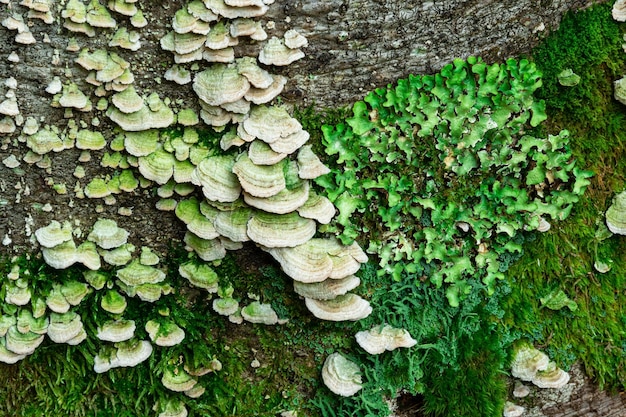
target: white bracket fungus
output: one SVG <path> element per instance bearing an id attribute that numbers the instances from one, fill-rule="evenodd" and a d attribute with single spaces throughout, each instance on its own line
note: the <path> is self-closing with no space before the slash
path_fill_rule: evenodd
<path id="1" fill-rule="evenodd" d="M 364 331 L 358 332 L 355 336 L 357 343 L 367 352 L 371 354 L 379 354 L 385 351 L 391 351 L 401 347 L 408 348 L 413 346 L 418 342 L 411 337 L 407 330 L 403 329 L 394 328 L 388 325 L 376 326 L 368 331 Z"/>
<path id="2" fill-rule="evenodd" d="M 325 385 L 334 393 L 341 396 L 348 397 L 357 393 L 362 387 L 362 383 L 360 370 L 357 364 L 349 360 L 339 353 L 333 353 L 326 358 L 322 370 L 322 378 Z"/>

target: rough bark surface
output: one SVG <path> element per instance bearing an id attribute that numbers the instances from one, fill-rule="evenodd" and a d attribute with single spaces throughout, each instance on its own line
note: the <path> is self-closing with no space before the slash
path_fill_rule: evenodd
<path id="1" fill-rule="evenodd" d="M 601 390 L 587 378 L 579 365 L 576 365 L 570 371 L 571 378 L 569 383 L 561 389 L 540 389 L 531 387 L 531 394 L 523 399 L 512 399 L 512 401 L 527 408 L 524 417 L 621 417 L 626 416 L 626 393 L 621 393 L 613 395 Z"/>
<path id="2" fill-rule="evenodd" d="M 437 0 L 379 1 L 365 0 L 304 0 L 284 2 L 282 7 L 273 7 L 272 16 L 276 21 L 301 30 L 309 39 L 308 57 L 289 68 L 293 97 L 303 97 L 305 103 L 329 106 L 351 103 L 368 91 L 409 75 L 435 72 L 456 57 L 465 58 L 470 55 L 481 56 L 488 62 L 499 61 L 528 52 L 546 32 L 557 27 L 563 14 L 568 10 L 583 8 L 591 2 L 584 0 Z"/>

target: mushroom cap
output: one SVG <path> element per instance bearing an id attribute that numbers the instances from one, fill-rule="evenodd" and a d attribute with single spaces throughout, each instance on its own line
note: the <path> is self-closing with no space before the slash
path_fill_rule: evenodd
<path id="1" fill-rule="evenodd" d="M 64 222 L 62 226 L 58 221 L 53 220 L 47 226 L 40 228 L 35 231 L 35 235 L 40 245 L 44 247 L 51 248 L 72 239 L 72 227 L 69 221 Z"/>
<path id="2" fill-rule="evenodd" d="M 606 213 L 606 224 L 609 230 L 613 233 L 622 235 L 626 235 L 626 191 L 623 191 L 615 196 L 611 205 Z"/>
<path id="3" fill-rule="evenodd" d="M 236 59 L 236 65 L 238 72 L 248 80 L 253 87 L 261 89 L 265 89 L 271 86 L 274 81 L 274 77 L 265 70 L 258 66 L 256 58 L 251 57 L 244 57 Z"/>
<path id="4" fill-rule="evenodd" d="M 49 325 L 49 321 L 46 315 L 36 318 L 34 317 L 32 312 L 28 309 L 21 309 L 17 315 L 17 319 L 15 320 L 15 316 L 10 316 L 14 318 L 12 321 L 6 320 L 4 327 L 3 336 L 5 335 L 11 325 L 16 325 L 19 332 L 24 333 L 32 332 L 40 335 L 46 333 Z"/>
<path id="5" fill-rule="evenodd" d="M 80 129 L 76 137 L 76 148 L 84 150 L 96 150 L 103 149 L 106 145 L 106 141 L 104 137 L 101 133 L 97 131 L 93 131 L 86 129 Z"/>
<path id="6" fill-rule="evenodd" d="M 138 11 L 138 10 L 134 2 L 123 0 L 108 0 L 108 7 L 112 10 L 123 15 L 131 17 L 135 15 Z"/>
<path id="7" fill-rule="evenodd" d="M 14 364 L 23 359 L 28 355 L 25 354 L 17 354 L 6 348 L 6 341 L 5 337 L 0 337 L 0 362 L 10 364 Z"/>
<path id="8" fill-rule="evenodd" d="M 87 239 L 95 243 L 100 247 L 104 249 L 111 249 L 126 244 L 129 233 L 124 228 L 119 228 L 114 220 L 106 219 L 99 219 L 93 226 L 91 233 L 88 235 Z"/>
<path id="9" fill-rule="evenodd" d="M 307 142 L 310 136 L 308 132 L 304 130 L 300 130 L 288 136 L 282 137 L 277 140 L 268 144 L 275 152 L 281 153 L 290 154 L 294 152 Z"/>
<path id="10" fill-rule="evenodd" d="M 218 288 L 219 277 L 215 271 L 206 264 L 196 264 L 190 261 L 180 265 L 178 270 L 180 275 L 188 280 L 193 285 L 206 290 L 211 293 L 217 292 Z"/>
<path id="11" fill-rule="evenodd" d="M 268 6 L 264 4 L 261 6 L 256 5 L 252 6 L 230 6 L 223 0 L 204 0 L 205 6 L 217 15 L 223 16 L 228 19 L 232 19 L 246 17 L 255 17 L 264 15 L 268 11 Z M 237 4 L 233 0 L 232 4 Z M 257 0 L 256 3 L 262 3 Z"/>
<path id="12" fill-rule="evenodd" d="M 144 284 L 155 284 L 163 281 L 166 277 L 165 273 L 154 267 L 146 265 L 142 265 L 136 258 L 129 265 L 124 268 L 117 270 L 116 275 L 123 283 L 129 286 L 138 286 Z"/>
<path id="13" fill-rule="evenodd" d="M 253 212 L 251 208 L 243 207 L 233 210 L 223 211 L 219 211 L 215 219 L 214 226 L 217 232 L 221 235 L 235 242 L 244 242 L 250 240 L 247 234 L 247 224 Z"/>
<path id="14" fill-rule="evenodd" d="M 59 100 L 59 104 L 63 107 L 67 107 L 71 108 L 82 109 L 86 108 L 89 102 L 87 97 L 78 87 L 75 83 L 70 83 L 63 86 L 63 91 L 61 96 Z"/>
<path id="15" fill-rule="evenodd" d="M 306 181 L 300 181 L 290 189 L 286 188 L 275 195 L 267 198 L 261 198 L 253 196 L 247 193 L 244 193 L 244 201 L 251 206 L 267 212 L 278 214 L 284 214 L 292 212 L 298 209 L 305 204 L 309 196 L 309 183 Z"/>
<path id="16" fill-rule="evenodd" d="M 323 320 L 336 321 L 355 321 L 366 317 L 372 312 L 372 308 L 368 302 L 359 296 L 352 293 L 339 296 L 331 300 L 316 300 L 309 298 L 305 298 L 305 303 L 308 309 L 312 312 L 314 316 Z"/>
<path id="17" fill-rule="evenodd" d="M 161 148 L 153 152 L 146 156 L 139 157 L 138 162 L 139 172 L 146 178 L 160 184 L 164 184 L 168 182 L 173 175 L 174 172 L 175 156 Z"/>
<path id="18" fill-rule="evenodd" d="M 182 8 L 177 11 L 172 19 L 172 27 L 176 33 L 180 34 L 190 32 L 195 28 L 198 18 L 193 15 L 189 12 L 187 8 Z"/>
<path id="19" fill-rule="evenodd" d="M 556 389 L 561 388 L 566 385 L 569 381 L 570 377 L 568 373 L 561 369 L 557 367 L 554 362 L 550 362 L 546 368 L 546 369 L 537 371 L 533 377 L 531 381 L 533 384 L 540 388 L 554 388 Z"/>
<path id="20" fill-rule="evenodd" d="M 232 65 L 216 64 L 205 70 L 196 74 L 194 78 L 193 89 L 201 100 L 211 106 L 218 106 L 225 103 L 235 102 L 243 97 L 250 87 L 250 84 L 245 76 L 239 74 L 236 66 Z"/>
<path id="21" fill-rule="evenodd" d="M 203 1 L 199 0 L 194 0 L 187 4 L 187 9 L 189 13 L 201 20 L 205 22 L 212 22 L 218 20 L 218 16 L 209 9 L 206 6 Z"/>
<path id="22" fill-rule="evenodd" d="M 187 417 L 188 413 L 184 403 L 180 400 L 168 399 L 158 417 Z M 185 394 L 189 396 L 187 392 L 197 389 L 195 388 L 201 386 L 197 383 L 191 390 L 185 391 Z M 195 396 L 190 398 L 196 398 Z"/>
<path id="23" fill-rule="evenodd" d="M 174 346 L 182 342 L 185 336 L 184 330 L 170 320 L 166 320 L 159 322 L 150 319 L 145 325 L 145 329 L 152 341 L 159 346 Z"/>
<path id="24" fill-rule="evenodd" d="M 303 52 L 298 49 L 292 49 L 287 47 L 282 39 L 275 37 L 269 39 L 260 52 L 258 58 L 260 62 L 266 65 L 286 66 L 297 60 L 301 59 L 305 56 Z"/>
<path id="25" fill-rule="evenodd" d="M 115 33 L 111 39 L 108 45 L 109 47 L 119 46 L 120 48 L 127 49 L 132 51 L 136 51 L 140 49 L 141 45 L 140 39 L 140 35 L 135 31 L 129 31 L 124 27 L 120 27 Z"/>
<path id="26" fill-rule="evenodd" d="M 308 179 L 315 179 L 330 172 L 330 169 L 324 165 L 313 151 L 311 145 L 301 146 L 297 156 L 298 170 L 299 178 Z"/>
<path id="27" fill-rule="evenodd" d="M 300 282 L 309 284 L 310 283 L 321 282 L 327 279 L 332 271 L 333 265 L 332 260 L 328 254 L 329 246 L 334 247 L 334 242 L 328 239 L 313 238 L 300 245 L 290 248 L 271 248 L 267 250 L 281 265 L 282 270 L 293 279 Z"/>
<path id="28" fill-rule="evenodd" d="M 101 301 L 101 307 L 106 311 L 113 314 L 122 314 L 127 306 L 127 302 L 124 296 L 121 295 L 118 291 L 114 290 L 108 290 L 102 298 Z"/>
<path id="29" fill-rule="evenodd" d="M 511 366 L 511 375 L 523 381 L 531 381 L 539 370 L 546 370 L 550 362 L 548 356 L 542 352 L 536 349 L 531 344 L 522 344 L 516 348 Z"/>
<path id="30" fill-rule="evenodd" d="M 71 280 L 63 283 L 60 287 L 60 292 L 70 305 L 77 306 L 82 300 L 86 296 L 91 292 L 87 284 L 85 283 L 73 280 Z"/>
<path id="31" fill-rule="evenodd" d="M 270 144 L 280 139 L 301 131 L 302 127 L 299 122 L 288 114 L 287 110 L 282 107 L 276 106 L 253 106 L 249 114 L 243 121 L 243 127 L 248 134 L 264 141 Z"/>
<path id="32" fill-rule="evenodd" d="M 90 25 L 94 27 L 105 28 L 115 28 L 117 23 L 112 17 L 109 12 L 108 9 L 97 0 L 91 0 L 86 9 L 86 22 Z"/>
<path id="33" fill-rule="evenodd" d="M 6 342 L 6 349 L 18 355 L 31 355 L 37 347 L 44 341 L 44 335 L 40 335 L 32 332 L 22 333 L 17 329 L 17 326 L 10 326 L 4 338 Z"/>
<path id="34" fill-rule="evenodd" d="M 313 219 L 322 224 L 329 224 L 336 213 L 336 209 L 332 203 L 328 198 L 319 195 L 313 191 L 309 191 L 309 197 L 307 201 L 297 209 L 298 213 L 303 217 Z"/>
<path id="35" fill-rule="evenodd" d="M 69 240 L 51 248 L 42 248 L 41 251 L 45 262 L 50 266 L 56 269 L 65 269 L 77 262 L 77 256 L 76 247 L 73 240 Z"/>
<path id="36" fill-rule="evenodd" d="M 255 242 L 268 248 L 287 247 L 292 247 L 300 245 L 311 239 L 314 235 L 316 231 L 316 225 L 314 221 L 309 219 L 304 219 L 294 212 L 286 214 L 277 214 L 262 212 L 255 212 L 250 219 L 247 226 L 247 232 L 250 239 Z"/>
<path id="37" fill-rule="evenodd" d="M 176 392 L 183 392 L 189 390 L 195 386 L 198 381 L 181 368 L 166 368 L 163 373 L 161 381 L 164 386 L 170 390 Z"/>
<path id="38" fill-rule="evenodd" d="M 287 187 L 284 173 L 284 164 L 280 163 L 273 165 L 257 165 L 253 163 L 246 152 L 240 154 L 233 166 L 232 171 L 237 177 L 243 189 L 249 194 L 256 197 L 266 198 L 277 194 Z"/>
<path id="39" fill-rule="evenodd" d="M 201 238 L 191 232 L 187 231 L 184 238 L 184 241 L 188 250 L 192 250 L 203 260 L 208 262 L 224 258 L 226 254 L 226 250 L 221 240 L 217 238 L 209 240 Z"/>
<path id="40" fill-rule="evenodd" d="M 65 145 L 55 130 L 49 128 L 45 128 L 38 131 L 33 135 L 26 137 L 26 145 L 34 152 L 40 155 L 46 154 L 51 151 L 59 152 L 65 149 Z"/>
<path id="41" fill-rule="evenodd" d="M 305 283 L 300 281 L 294 280 L 294 291 L 303 297 L 321 300 L 328 300 L 333 299 L 340 295 L 343 295 L 357 287 L 360 283 L 360 279 L 354 275 L 349 276 L 341 279 L 326 279 L 320 282 Z"/>
<path id="42" fill-rule="evenodd" d="M 136 341 L 132 340 L 117 343 L 116 345 L 118 348 L 116 354 L 116 359 L 115 363 L 117 367 L 133 367 L 149 358 L 152 353 L 153 348 L 149 341 Z"/>
<path id="43" fill-rule="evenodd" d="M 130 154 L 137 157 L 146 156 L 156 151 L 159 147 L 159 131 L 156 129 L 150 129 L 137 132 L 124 132 L 124 149 Z"/>
<path id="44" fill-rule="evenodd" d="M 253 140 L 250 144 L 248 150 L 248 156 L 252 162 L 256 165 L 273 165 L 277 164 L 285 158 L 288 155 L 284 153 L 279 153 L 272 150 L 269 145 L 265 142 L 260 140 Z"/>
<path id="45" fill-rule="evenodd" d="M 68 312 L 71 306 L 63 295 L 61 291 L 61 285 L 56 284 L 48 294 L 46 298 L 45 302 L 48 308 L 54 312 L 59 313 L 63 313 Z"/>
<path id="46" fill-rule="evenodd" d="M 241 186 L 236 175 L 232 172 L 234 163 L 234 156 L 211 156 L 200 161 L 193 172 L 191 177 L 193 185 L 202 186 L 203 193 L 206 198 L 213 201 L 226 202 L 233 202 L 238 199 L 241 192 Z"/>
<path id="47" fill-rule="evenodd" d="M 326 386 L 335 394 L 346 397 L 352 396 L 362 388 L 361 372 L 357 364 L 349 360 L 340 354 L 335 352 L 327 357 L 322 368 L 322 378 Z"/>
<path id="48" fill-rule="evenodd" d="M 138 94 L 132 85 L 121 92 L 114 94 L 111 98 L 112 103 L 123 113 L 127 114 L 136 112 L 140 110 L 144 107 L 144 99 Z"/>
<path id="49" fill-rule="evenodd" d="M 223 20 L 221 20 L 213 25 L 210 30 L 206 38 L 205 46 L 210 49 L 217 50 L 223 49 L 237 44 L 236 38 L 231 38 L 229 28 L 225 25 Z"/>
<path id="50" fill-rule="evenodd" d="M 277 315 L 270 304 L 263 304 L 258 301 L 254 301 L 241 309 L 241 314 L 244 320 L 253 323 L 263 324 L 270 325 L 277 324 L 279 320 Z"/>
<path id="51" fill-rule="evenodd" d="M 218 298 L 214 299 L 212 303 L 212 307 L 214 311 L 221 315 L 228 316 L 236 313 L 239 309 L 239 302 L 231 297 L 226 297 L 224 298 Z"/>
<path id="52" fill-rule="evenodd" d="M 202 213 L 200 209 L 200 205 L 196 198 L 192 197 L 193 198 L 180 201 L 177 206 L 175 212 L 177 217 L 187 225 L 187 229 L 199 237 L 205 239 L 212 239 L 217 238 L 219 234 L 213 225 L 214 219 L 209 218 Z"/>
<path id="53" fill-rule="evenodd" d="M 503 417 L 518 417 L 522 416 L 525 410 L 525 408 L 521 406 L 515 404 L 509 401 L 506 401 L 503 413 Z"/>
<path id="54" fill-rule="evenodd" d="M 291 49 L 295 49 L 308 46 L 308 41 L 304 36 L 294 29 L 290 29 L 285 32 L 284 37 L 284 42 L 285 46 Z"/>
<path id="55" fill-rule="evenodd" d="M 104 261 L 110 265 L 118 266 L 122 266 L 128 264 L 131 260 L 133 256 L 133 252 L 135 251 L 135 246 L 127 243 L 115 248 L 108 250 L 103 250 L 101 251 Z"/>
<path id="56" fill-rule="evenodd" d="M 619 22 L 625 22 L 626 20 L 626 1 L 622 0 L 617 0 L 613 5 L 612 11 L 612 15 L 613 19 Z"/>
<path id="57" fill-rule="evenodd" d="M 266 88 L 257 88 L 251 87 L 248 91 L 244 96 L 245 99 L 257 105 L 264 104 L 268 103 L 278 96 L 282 91 L 287 82 L 287 78 L 281 75 L 273 75 L 273 82 Z"/>
<path id="58" fill-rule="evenodd" d="M 191 82 L 191 73 L 183 67 L 182 67 L 175 64 L 165 72 L 164 76 L 166 80 L 173 81 L 178 84 L 181 85 L 187 84 Z"/>
<path id="59" fill-rule="evenodd" d="M 394 328 L 388 325 L 376 326 L 367 331 L 358 332 L 355 336 L 357 343 L 367 352 L 371 354 L 378 354 L 382 353 L 386 350 L 391 351 L 401 347 L 409 348 L 415 345 L 417 341 L 411 337 L 408 331 L 404 329 Z"/>
<path id="60" fill-rule="evenodd" d="M 50 314 L 50 322 L 47 333 L 48 337 L 55 343 L 65 343 L 79 335 L 83 328 L 83 324 L 80 315 L 72 311 L 60 314 L 54 312 Z"/>
<path id="61" fill-rule="evenodd" d="M 99 340 L 113 342 L 120 342 L 128 340 L 132 338 L 136 329 L 136 325 L 134 320 L 118 319 L 120 320 L 111 320 L 106 322 L 101 326 L 98 327 L 96 336 Z"/>

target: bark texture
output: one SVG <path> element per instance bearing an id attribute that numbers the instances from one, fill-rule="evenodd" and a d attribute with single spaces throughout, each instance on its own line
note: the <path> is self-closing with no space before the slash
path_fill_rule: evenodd
<path id="1" fill-rule="evenodd" d="M 471 55 L 483 57 L 488 62 L 499 61 L 526 53 L 548 32 L 557 27 L 563 14 L 568 10 L 575 10 L 590 5 L 588 0 L 415 0 L 401 1 L 351 0 L 302 0 L 282 2 L 271 10 L 271 16 L 276 21 L 302 31 L 309 39 L 307 58 L 289 67 L 292 97 L 322 106 L 342 105 L 351 103 L 373 88 L 382 86 L 411 74 L 433 73 L 456 57 L 465 58 Z"/>
<path id="2" fill-rule="evenodd" d="M 523 399 L 512 399 L 512 401 L 527 408 L 524 417 L 621 417 L 626 416 L 626 394 L 622 393 L 611 395 L 605 391 L 599 390 L 597 386 L 585 376 L 580 366 L 576 365 L 570 370 L 571 380 L 564 388 L 556 390 L 531 388 L 531 394 Z"/>

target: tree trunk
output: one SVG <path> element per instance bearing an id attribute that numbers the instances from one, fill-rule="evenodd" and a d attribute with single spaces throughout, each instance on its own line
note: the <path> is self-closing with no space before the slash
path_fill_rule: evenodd
<path id="1" fill-rule="evenodd" d="M 270 36 L 282 36 L 287 29 L 297 29 L 309 39 L 305 58 L 277 71 L 287 76 L 289 81 L 282 97 L 287 103 L 303 106 L 314 104 L 319 107 L 348 105 L 371 89 L 385 85 L 411 73 L 432 73 L 456 57 L 481 56 L 487 61 L 499 61 L 528 52 L 546 32 L 558 26 L 561 17 L 566 11 L 590 5 L 585 0 L 277 0 L 262 19 Z M 131 233 L 130 242 L 164 251 L 172 241 L 180 241 L 184 232 L 174 215 L 157 211 L 154 206 L 158 198 L 147 189 L 115 196 L 116 204 L 107 206 L 100 200 L 81 199 L 73 192 L 75 184 L 84 187 L 90 178 L 112 174 L 112 170 L 100 167 L 99 161 L 104 151 L 92 152 L 91 161 L 81 162 L 89 177 L 80 180 L 74 175 L 80 151 L 73 149 L 49 155 L 50 162 L 32 166 L 22 161 L 28 150 L 20 133 L 24 118 L 34 117 L 43 125 L 55 125 L 62 132 L 71 120 L 104 131 L 109 142 L 116 134 L 102 111 L 66 114 L 64 110 L 50 107 L 52 96 L 44 91 L 53 77 L 77 82 L 88 95 L 94 91 L 83 81 L 88 73 L 74 63 L 77 54 L 65 50 L 71 37 L 75 37 L 81 47 L 107 49 L 111 31 L 102 31 L 94 38 L 71 34 L 62 28 L 61 5 L 54 12 L 55 22 L 49 25 L 27 17 L 27 9 L 15 0 L 5 4 L 0 3 L 0 21 L 16 13 L 25 17 L 37 42 L 33 45 L 22 45 L 13 41 L 17 32 L 0 28 L 0 79 L 14 77 L 17 81 L 16 96 L 21 115 L 15 118 L 16 132 L 2 135 L 0 174 L 0 240 L 3 244 L 1 255 L 17 255 L 33 251 L 33 231 L 53 220 L 69 220 L 86 230 L 100 217 L 113 218 Z M 118 54 L 131 63 L 136 88 L 143 94 L 158 92 L 162 98 L 169 97 L 179 108 L 199 106 L 190 85 L 180 86 L 163 80 L 164 71 L 173 63 L 172 56 L 160 48 L 159 41 L 171 28 L 171 18 L 186 2 L 180 1 L 152 2 L 139 0 L 150 25 L 140 31 L 142 47 L 137 53 L 119 49 Z M 626 416 L 624 395 L 609 397 L 584 380 L 564 404 L 544 399 L 533 408 L 550 417 Z M 132 208 L 132 216 L 120 216 L 119 207 Z M 19 62 L 6 60 L 12 52 L 18 55 Z M 20 161 L 19 167 L 13 168 L 7 157 Z M 0 92 L 7 93 L 9 87 L 1 86 Z M 256 45 L 241 45 L 242 51 Z M 91 95 L 94 106 L 99 98 Z M 120 22 L 129 22 L 117 16 Z"/>

